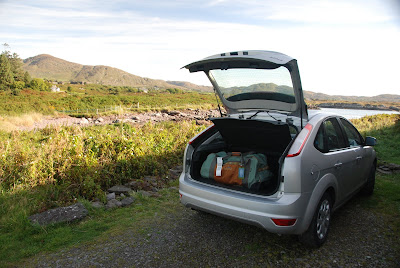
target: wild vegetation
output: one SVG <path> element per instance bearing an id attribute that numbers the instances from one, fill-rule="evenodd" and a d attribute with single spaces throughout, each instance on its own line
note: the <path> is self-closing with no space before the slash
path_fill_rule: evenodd
<path id="1" fill-rule="evenodd" d="M 87 240 L 99 235 L 109 229 L 121 228 L 127 224 L 132 224 L 132 214 L 134 210 L 145 218 L 147 211 L 151 214 L 155 207 L 166 209 L 171 202 L 175 202 L 171 191 L 163 191 L 163 197 L 157 201 L 145 199 L 139 195 L 136 197 L 144 201 L 144 205 L 140 205 L 117 212 L 120 218 L 117 225 L 108 212 L 90 209 L 90 218 L 78 224 L 66 224 L 41 228 L 30 224 L 27 218 L 31 214 L 62 205 L 73 203 L 76 199 L 86 202 L 95 198 L 104 199 L 104 190 L 110 186 L 148 175 L 163 177 L 169 168 L 181 163 L 184 148 L 189 138 L 200 131 L 203 127 L 190 122 L 166 122 L 158 124 L 147 124 L 140 127 L 127 124 L 120 124 L 105 126 L 48 128 L 41 130 L 26 132 L 0 132 L 0 265 L 15 261 L 44 250 L 54 250 L 58 248 Z M 400 117 L 396 115 L 378 115 L 353 121 L 364 135 L 375 136 L 378 140 L 377 150 L 380 164 L 384 161 L 400 164 L 400 152 L 394 148 L 400 148 Z M 393 227 L 396 235 L 400 235 L 400 174 L 386 175 L 378 175 L 375 194 L 370 198 L 363 199 L 363 206 L 369 207 L 378 213 L 385 213 Z"/>
<path id="2" fill-rule="evenodd" d="M 83 115 L 97 113 L 106 107 L 111 107 L 118 106 L 134 112 L 139 111 L 159 110 L 171 108 L 173 109 L 186 108 L 190 106 L 193 108 L 209 108 L 215 105 L 215 96 L 210 93 L 186 92 L 172 89 L 155 91 L 144 93 L 137 89 L 129 87 L 118 87 L 95 85 L 87 85 L 84 87 L 76 85 L 63 85 L 59 88 L 66 91 L 56 93 L 45 91 L 38 91 L 30 89 L 22 90 L 17 96 L 13 95 L 8 92 L 0 92 L 0 99 L 3 103 L 0 106 L 0 114 L 10 116 L 19 115 L 29 113 L 40 113 L 46 115 L 54 115 L 65 112 Z"/>

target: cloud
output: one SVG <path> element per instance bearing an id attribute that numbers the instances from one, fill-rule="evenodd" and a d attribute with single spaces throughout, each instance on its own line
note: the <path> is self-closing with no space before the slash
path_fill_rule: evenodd
<path id="1" fill-rule="evenodd" d="M 299 59 L 300 67 L 304 89 L 320 92 L 350 95 L 376 95 L 376 89 L 381 88 L 388 92 L 398 92 L 396 68 L 395 63 L 400 60 L 400 55 L 396 52 L 400 46 L 400 30 L 393 25 L 385 23 L 391 17 L 385 13 L 368 17 L 368 10 L 360 12 L 366 19 L 344 24 L 329 24 L 342 8 L 349 6 L 346 17 L 357 11 L 357 7 L 341 1 L 332 5 L 312 1 L 303 6 L 301 12 L 296 13 L 297 8 L 301 8 L 297 1 L 282 0 L 278 6 L 270 1 L 214 1 L 211 10 L 220 10 L 231 15 L 237 12 L 241 14 L 237 20 L 216 21 L 197 17 L 187 18 L 163 16 L 133 6 L 135 1 L 125 2 L 131 6 L 112 5 L 100 6 L 90 1 L 54 1 L 47 5 L 48 1 L 35 1 L 35 5 L 22 2 L 0 4 L 0 23 L 8 25 L 0 29 L 0 34 L 5 42 L 9 43 L 12 49 L 24 58 L 46 53 L 70 61 L 88 65 L 107 65 L 127 71 L 136 75 L 167 80 L 185 80 L 203 84 L 210 84 L 202 74 L 191 74 L 179 68 L 191 62 L 213 54 L 239 50 L 262 49 L 279 51 Z M 181 1 L 175 4 L 177 14 L 180 7 L 187 8 L 195 2 Z M 262 23 L 246 20 L 250 16 L 258 16 Z M 164 1 L 159 4 L 172 9 L 174 3 Z M 327 8 L 333 12 L 330 18 L 323 18 Z"/>

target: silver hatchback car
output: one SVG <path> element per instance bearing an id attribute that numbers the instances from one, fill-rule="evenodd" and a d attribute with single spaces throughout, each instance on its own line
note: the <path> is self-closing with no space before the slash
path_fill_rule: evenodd
<path id="1" fill-rule="evenodd" d="M 187 146 L 184 156 L 184 169 L 180 177 L 179 190 L 182 204 L 188 207 L 260 226 L 273 233 L 297 234 L 302 242 L 310 246 L 317 247 L 324 243 L 328 235 L 332 212 L 342 205 L 360 190 L 366 194 L 372 194 L 375 182 L 376 154 L 372 146 L 376 143 L 375 138 L 369 137 L 363 138 L 354 126 L 347 120 L 341 116 L 313 111 L 308 112 L 303 96 L 299 72 L 296 60 L 284 54 L 268 51 L 238 51 L 211 56 L 185 66 L 191 72 L 203 71 L 207 75 L 227 113 L 218 118 L 212 118 L 213 124 L 191 140 Z M 255 155 L 259 162 L 267 161 L 263 168 L 240 161 L 234 181 L 240 183 L 224 182 L 219 179 L 228 172 L 227 157 L 240 154 L 241 159 Z M 244 176 L 253 177 L 255 183 L 245 182 Z"/>

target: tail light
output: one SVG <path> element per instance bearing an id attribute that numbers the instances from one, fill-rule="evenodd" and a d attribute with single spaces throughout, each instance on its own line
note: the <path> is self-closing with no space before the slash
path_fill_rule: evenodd
<path id="1" fill-rule="evenodd" d="M 311 124 L 307 124 L 299 134 L 294 142 L 291 147 L 286 157 L 293 157 L 298 156 L 301 152 L 310 134 L 312 129 L 312 125 Z"/>
<path id="2" fill-rule="evenodd" d="M 278 226 L 291 226 L 295 224 L 297 219 L 276 219 L 272 218 L 271 220 Z"/>

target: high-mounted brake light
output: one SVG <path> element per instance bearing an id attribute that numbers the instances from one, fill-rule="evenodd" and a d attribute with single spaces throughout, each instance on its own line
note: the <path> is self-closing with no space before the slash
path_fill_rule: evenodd
<path id="1" fill-rule="evenodd" d="M 291 226 L 295 224 L 297 219 L 276 219 L 272 218 L 271 220 L 278 226 Z"/>
<path id="2" fill-rule="evenodd" d="M 193 144 L 195 141 L 196 140 L 206 133 L 208 131 L 214 127 L 216 126 L 214 124 L 208 127 L 204 130 L 194 137 L 189 141 L 189 144 Z"/>
<path id="3" fill-rule="evenodd" d="M 304 145 L 308 138 L 310 134 L 312 129 L 312 125 L 311 124 L 307 124 L 299 134 L 294 142 L 291 147 L 286 157 L 293 157 L 298 156 L 301 152 L 304 146 Z"/>

